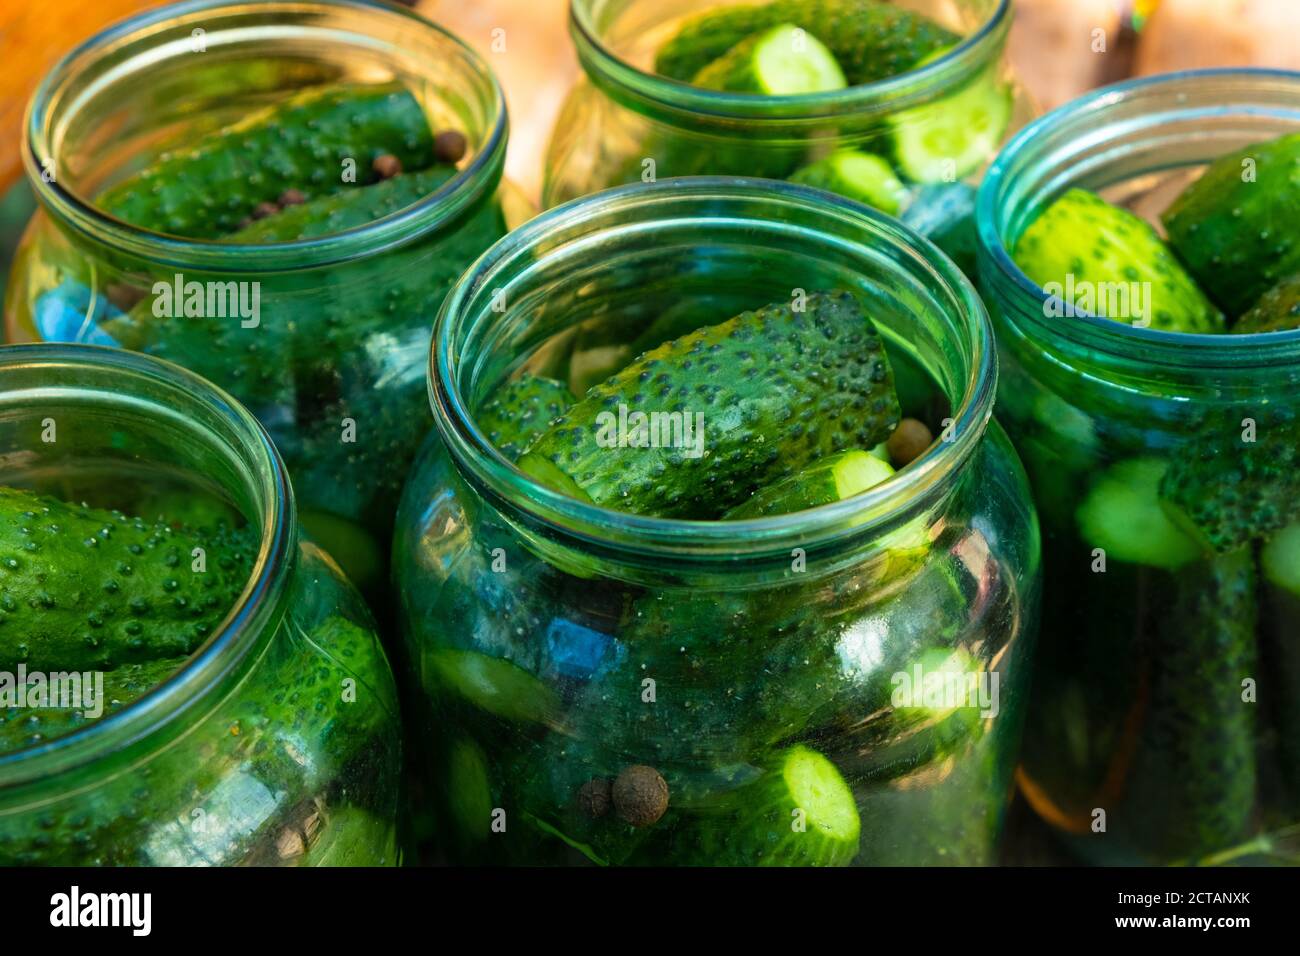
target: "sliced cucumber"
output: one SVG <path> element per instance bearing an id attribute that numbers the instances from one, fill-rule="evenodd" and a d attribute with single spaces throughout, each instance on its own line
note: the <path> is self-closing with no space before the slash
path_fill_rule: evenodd
<path id="1" fill-rule="evenodd" d="M 714 90 L 767 95 L 797 95 L 837 90 L 847 87 L 847 81 L 834 56 L 826 46 L 802 28 L 792 24 L 780 24 L 746 39 L 700 70 L 694 77 L 694 85 Z"/>
<path id="2" fill-rule="evenodd" d="M 794 475 L 759 490 L 746 501 L 726 513 L 723 520 L 736 520 L 796 512 L 852 497 L 886 480 L 894 474 L 892 466 L 870 453 L 859 450 L 852 450 L 824 458 Z"/>
<path id="3" fill-rule="evenodd" d="M 812 164 L 802 167 L 789 177 L 791 181 L 827 190 L 873 207 L 890 215 L 898 214 L 909 191 L 897 177 L 888 162 L 876 155 L 852 149 L 841 149 Z"/>
<path id="4" fill-rule="evenodd" d="M 1260 557 L 1261 566 L 1266 576 L 1271 582 L 1300 598 L 1300 524 L 1292 524 L 1274 535 L 1263 547 Z"/>
<path id="5" fill-rule="evenodd" d="M 918 183 L 950 182 L 969 176 L 995 155 L 1010 122 L 1013 104 L 1012 90 L 993 67 L 958 92 L 944 99 L 900 112 L 890 119 L 895 166 L 904 177 Z M 916 67 L 921 67 L 947 54 L 947 48 L 925 57 Z"/>
<path id="6" fill-rule="evenodd" d="M 559 700 L 555 693 L 537 677 L 509 661 L 468 650 L 441 648 L 426 653 L 425 662 L 433 676 L 476 707 L 509 721 L 520 723 L 546 723 L 553 720 L 559 709 Z"/>
<path id="7" fill-rule="evenodd" d="M 1166 512 L 1160 501 L 1159 486 L 1169 465 L 1163 459 L 1139 458 L 1117 463 L 1099 477 L 1075 514 L 1082 539 L 1092 547 L 1101 548 L 1108 558 L 1134 564 L 1173 570 L 1201 556 L 1201 550 L 1193 539 L 1182 531 Z"/>
<path id="8" fill-rule="evenodd" d="M 1147 222 L 1087 191 L 1075 188 L 1064 193 L 1042 212 L 1017 239 L 1012 256 L 1027 277 L 1081 313 L 1104 317 L 1118 322 L 1140 324 L 1167 331 L 1191 333 L 1212 333 L 1224 331 L 1224 315 L 1211 303 Z"/>

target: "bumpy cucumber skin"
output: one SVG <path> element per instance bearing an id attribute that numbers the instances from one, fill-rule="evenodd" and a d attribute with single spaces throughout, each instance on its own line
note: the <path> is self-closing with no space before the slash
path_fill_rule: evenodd
<path id="1" fill-rule="evenodd" d="M 768 42 L 792 42 L 791 35 L 780 26 L 752 35 L 739 43 L 725 54 L 701 69 L 692 80 L 693 85 L 712 90 L 769 95 L 787 95 L 817 91 L 793 89 L 772 89 L 766 78 L 760 75 L 756 61 L 759 45 Z M 831 54 L 819 40 L 809 35 L 804 40 L 813 54 L 831 59 Z M 817 92 L 841 89 L 847 84 L 836 66 L 837 75 Z"/>
<path id="2" fill-rule="evenodd" d="M 922 15 L 870 0 L 779 0 L 762 6 L 730 8 L 701 15 L 685 23 L 676 36 L 657 51 L 655 71 L 676 80 L 689 81 L 704 67 L 754 33 L 785 23 L 797 24 L 827 44 L 851 85 L 867 83 L 903 73 L 933 51 L 956 43 L 960 38 Z"/>
<path id="3" fill-rule="evenodd" d="M 343 186 L 339 192 L 322 195 L 259 220 L 225 237 L 225 241 L 254 244 L 294 241 L 329 235 L 368 224 L 392 214 L 435 192 L 448 182 L 457 172 L 454 166 L 440 165 L 431 168 L 397 176 L 371 185 L 353 184 Z"/>
<path id="4" fill-rule="evenodd" d="M 1138 828 L 1165 858 L 1193 857 L 1232 843 L 1248 834 L 1256 796 L 1255 703 L 1243 701 L 1243 679 L 1257 677 L 1256 625 L 1258 614 L 1254 557 L 1248 548 L 1189 566 L 1179 573 L 1173 607 L 1156 636 L 1152 653 L 1148 711 L 1124 811 L 1124 825 Z"/>
<path id="5" fill-rule="evenodd" d="M 0 754 L 37 745 L 93 724 L 96 718 L 84 715 L 81 708 L 20 708 L 16 706 L 0 710 Z M 184 658 L 169 658 L 121 666 L 104 674 L 101 718 L 111 715 L 143 695 L 183 666 Z"/>
<path id="6" fill-rule="evenodd" d="M 791 305 L 773 304 L 690 334 L 651 351 L 602 384 L 595 386 L 519 460 L 524 470 L 535 455 L 567 473 L 596 504 L 640 514 L 705 518 L 716 517 L 766 484 L 784 478 L 815 459 L 852 448 L 870 448 L 887 438 L 901 417 L 891 369 L 880 338 L 858 302 L 847 292 L 811 294 L 798 313 Z M 601 412 L 618 416 L 620 404 L 630 410 L 703 414 L 705 455 L 688 459 L 679 448 L 607 448 L 599 443 Z"/>
<path id="7" fill-rule="evenodd" d="M 1075 284 L 1090 283 L 1099 294 L 1101 283 L 1151 283 L 1148 320 L 1151 328 L 1192 333 L 1211 333 L 1224 331 L 1224 316 L 1205 296 L 1160 239 L 1152 227 L 1132 213 L 1112 205 L 1093 194 L 1078 188 L 1069 190 L 1039 214 L 1014 245 L 1013 259 L 1029 278 L 1041 286 L 1054 282 L 1065 285 L 1067 275 L 1073 275 Z M 1106 316 L 1117 322 L 1131 322 L 1136 316 Z"/>
<path id="8" fill-rule="evenodd" d="M 343 161 L 355 161 L 356 182 L 372 182 L 379 177 L 370 167 L 376 157 L 386 154 L 396 156 L 407 171 L 424 168 L 433 161 L 432 135 L 422 109 L 408 91 L 396 84 L 345 85 L 305 90 L 287 101 L 246 117 L 243 121 L 207 136 L 189 148 L 165 154 L 152 165 L 101 193 L 95 201 L 102 210 L 139 228 L 193 238 L 214 238 L 235 231 L 260 202 L 271 202 L 291 187 L 312 196 L 345 190 Z"/>
<path id="9" fill-rule="evenodd" d="M 1221 413 L 1180 449 L 1160 482 L 1160 497 L 1173 515 L 1214 552 L 1227 553 L 1280 529 L 1300 516 L 1300 424 L 1284 416 L 1266 420 L 1259 409 L 1245 408 L 1238 414 Z M 1243 441 L 1243 419 L 1255 420 L 1255 441 Z"/>
<path id="10" fill-rule="evenodd" d="M 0 661 L 26 664 L 30 670 L 73 670 L 106 669 L 122 663 L 190 654 L 229 612 L 247 582 L 258 542 L 251 530 L 228 531 L 205 537 L 103 510 L 73 505 L 18 489 L 0 488 Z M 206 551 L 206 571 L 192 572 L 192 550 L 198 546 Z"/>
<path id="11" fill-rule="evenodd" d="M 1296 273 L 1279 283 L 1261 296 L 1254 306 L 1238 319 L 1231 329 L 1232 333 L 1245 334 L 1288 331 L 1300 329 L 1300 273 Z"/>
<path id="12" fill-rule="evenodd" d="M 505 457 L 513 461 L 574 403 L 575 398 L 564 383 L 548 378 L 525 373 L 507 383 L 498 395 L 486 404 L 476 417 L 478 426 Z"/>
<path id="13" fill-rule="evenodd" d="M 1300 132 L 1250 146 L 1218 159 L 1172 203 L 1162 216 L 1171 247 L 1207 294 L 1230 315 L 1241 315 L 1275 284 L 1300 271 L 1300 235 L 1295 230 L 1300 218 Z M 1254 177 L 1247 182 L 1243 162 L 1254 161 Z"/>

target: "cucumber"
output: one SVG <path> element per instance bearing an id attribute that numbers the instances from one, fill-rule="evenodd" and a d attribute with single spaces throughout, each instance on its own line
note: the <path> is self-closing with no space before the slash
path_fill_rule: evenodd
<path id="1" fill-rule="evenodd" d="M 392 821 L 382 819 L 368 811 L 353 807 L 345 806 L 327 814 L 322 831 L 316 833 L 299 865 L 306 867 L 392 865 L 400 861 L 396 829 Z"/>
<path id="2" fill-rule="evenodd" d="M 1296 273 L 1283 280 L 1264 294 L 1231 328 L 1231 332 L 1241 334 L 1288 331 L 1300 329 L 1300 273 Z"/>
<path id="3" fill-rule="evenodd" d="M 344 160 L 355 161 L 356 182 L 374 182 L 379 176 L 370 168 L 377 156 L 394 155 L 408 172 L 430 166 L 434 157 L 432 135 L 422 108 L 405 88 L 393 83 L 371 85 L 346 84 L 305 90 L 284 101 L 254 113 L 233 125 L 203 137 L 191 146 L 161 155 L 153 164 L 102 192 L 95 201 L 102 210 L 138 228 L 192 238 L 216 238 L 235 231 L 261 202 L 274 202 L 285 190 L 296 189 L 311 197 L 342 191 L 351 185 L 343 181 Z"/>
<path id="4" fill-rule="evenodd" d="M 1266 577 L 1271 583 L 1300 599 L 1300 524 L 1292 524 L 1272 536 L 1260 551 L 1260 565 Z"/>
<path id="5" fill-rule="evenodd" d="M 734 296 L 705 294 L 692 296 L 679 300 L 659 314 L 633 341 L 628 351 L 633 358 L 639 357 L 645 352 L 695 331 L 703 326 L 715 324 L 736 313 L 736 309 L 726 307 Z"/>
<path id="6" fill-rule="evenodd" d="M 1028 278 L 1046 288 L 1056 283 L 1052 293 L 1070 305 L 1070 290 L 1078 290 L 1071 301 L 1076 309 L 1120 322 L 1149 321 L 1150 328 L 1187 333 L 1211 333 L 1224 331 L 1224 315 L 1208 300 L 1147 222 L 1087 191 L 1075 188 L 1064 193 L 1039 215 L 1018 238 L 1011 256 Z M 1133 297 L 1150 282 L 1150 299 L 1139 309 Z"/>
<path id="7" fill-rule="evenodd" d="M 0 488 L 0 660 L 44 671 L 107 669 L 124 663 L 189 654 L 197 648 L 230 611 L 247 583 L 259 543 L 255 530 L 222 528 L 210 535 L 175 530 L 164 521 L 153 524 L 115 512 L 75 505 L 15 488 Z M 201 547 L 206 555 L 206 570 L 192 571 L 192 551 Z"/>
<path id="8" fill-rule="evenodd" d="M 1272 287 L 1300 270 L 1300 133 L 1294 133 L 1220 157 L 1167 208 L 1162 217 L 1171 247 L 1207 294 L 1230 315 L 1241 315 Z"/>
<path id="9" fill-rule="evenodd" d="M 1206 548 L 1223 554 L 1280 529 L 1300 517 L 1300 426 L 1284 420 L 1263 420 L 1258 409 L 1245 409 L 1239 414 L 1222 413 L 1217 420 L 1179 448 L 1160 484 L 1159 493 L 1168 512 Z M 1243 441 L 1242 420 L 1258 417 L 1253 441 Z"/>
<path id="10" fill-rule="evenodd" d="M 436 648 L 425 653 L 424 658 L 426 673 L 432 680 L 477 708 L 509 722 L 522 724 L 554 722 L 560 712 L 560 702 L 556 693 L 539 678 L 511 661 L 468 650 L 449 648 Z"/>
<path id="11" fill-rule="evenodd" d="M 847 866 L 858 855 L 861 823 L 854 793 L 834 763 L 817 751 L 804 745 L 795 745 L 775 755 L 764 767 L 760 779 L 725 794 L 713 806 L 682 814 L 672 838 L 673 852 L 669 859 L 689 865 L 730 866 Z"/>
<path id="12" fill-rule="evenodd" d="M 1293 807 L 1300 810 L 1300 523 L 1291 525 L 1272 536 L 1261 549 L 1259 563 L 1265 582 L 1262 639 L 1265 643 L 1265 656 L 1261 686 L 1261 699 L 1268 701 L 1277 724 L 1278 762 L 1289 787 Z"/>
<path id="13" fill-rule="evenodd" d="M 1141 842 L 1163 858 L 1196 856 L 1236 842 L 1250 832 L 1256 794 L 1255 703 L 1242 701 L 1242 679 L 1257 677 L 1256 627 L 1258 611 L 1254 557 L 1245 549 L 1186 566 L 1178 573 L 1175 599 L 1157 633 L 1151 658 L 1150 701 L 1120 819 L 1115 822 L 1139 833 Z"/>
<path id="14" fill-rule="evenodd" d="M 478 426 L 503 455 L 513 461 L 576 401 L 566 385 L 553 379 L 533 375 L 525 372 L 507 383 L 479 412 L 477 418 Z"/>
<path id="15" fill-rule="evenodd" d="M 798 170 L 789 177 L 790 181 L 826 190 L 873 207 L 890 215 L 897 214 L 907 196 L 907 189 L 897 178 L 889 164 L 879 156 L 852 149 L 840 149 L 820 160 Z"/>
<path id="16" fill-rule="evenodd" d="M 700 70 L 752 35 L 782 24 L 793 24 L 824 40 L 851 86 L 902 74 L 931 52 L 952 45 L 960 38 L 923 15 L 872 0 L 778 0 L 761 6 L 739 6 L 708 12 L 686 20 L 676 35 L 656 52 L 655 70 L 663 76 L 689 82 Z"/>
<path id="17" fill-rule="evenodd" d="M 536 441 L 518 464 L 538 479 L 603 506 L 640 514 L 714 519 L 764 485 L 782 479 L 817 458 L 855 447 L 870 448 L 888 436 L 901 418 L 891 370 L 881 339 L 859 303 L 847 292 L 810 294 L 798 313 L 791 305 L 774 304 L 695 332 L 651 351 L 589 392 Z M 649 414 L 680 413 L 679 424 L 689 421 L 699 444 L 688 448 L 684 429 L 665 435 L 666 427 L 651 437 Z M 630 416 L 635 412 L 647 418 L 639 432 Z"/>
<path id="18" fill-rule="evenodd" d="M 168 490 L 149 495 L 132 508 L 147 523 L 165 523 L 175 530 L 187 529 L 208 534 L 219 532 L 222 528 L 235 528 L 240 522 L 240 515 L 232 506 L 221 500 L 204 495 L 196 495 L 182 490 Z"/>
<path id="19" fill-rule="evenodd" d="M 121 666 L 103 674 L 103 698 L 93 704 L 103 707 L 99 718 L 85 714 L 84 709 L 92 703 L 83 696 L 78 708 L 51 706 L 47 707 L 17 706 L 16 697 L 13 706 L 4 706 L 4 695 L 0 694 L 0 754 L 45 742 L 72 732 L 118 711 L 155 687 L 183 665 L 184 658 L 168 658 Z"/>
<path id="20" fill-rule="evenodd" d="M 372 184 L 345 184 L 339 192 L 323 194 L 300 204 L 289 206 L 274 214 L 254 222 L 224 237 L 222 241 L 256 244 L 295 241 L 329 235 L 365 225 L 390 215 L 434 193 L 458 173 L 454 166 L 444 164 L 394 177 Z"/>
<path id="21" fill-rule="evenodd" d="M 737 520 L 796 512 L 852 497 L 888 479 L 894 472 L 892 466 L 867 452 L 853 449 L 816 462 L 790 477 L 759 490 L 749 499 L 723 515 L 723 520 Z"/>
<path id="22" fill-rule="evenodd" d="M 1167 461 L 1151 458 L 1136 458 L 1114 464 L 1098 477 L 1075 513 L 1081 538 L 1089 548 L 1101 548 L 1108 559 L 1150 567 L 1174 570 L 1198 558 L 1203 552 L 1196 542 L 1173 521 L 1161 504 L 1160 487 L 1169 467 Z"/>
<path id="23" fill-rule="evenodd" d="M 994 66 L 951 95 L 937 101 L 895 113 L 888 118 L 894 164 L 903 177 L 917 183 L 953 182 L 969 176 L 995 156 L 1010 123 L 1014 100 L 1013 90 Z M 947 54 L 948 49 L 935 51 L 916 65 L 923 66 Z"/>
<path id="24" fill-rule="evenodd" d="M 448 788 L 451 817 L 449 823 L 454 827 L 457 841 L 467 844 L 480 843 L 490 835 L 492 819 L 493 801 L 487 759 L 481 747 L 468 737 L 453 742 L 450 749 L 445 784 Z"/>
<path id="25" fill-rule="evenodd" d="M 844 75 L 834 57 L 821 41 L 793 24 L 782 24 L 756 34 L 742 41 L 721 57 L 701 69 L 692 80 L 693 84 L 706 89 L 774 96 L 798 95 L 843 89 L 847 85 Z"/>

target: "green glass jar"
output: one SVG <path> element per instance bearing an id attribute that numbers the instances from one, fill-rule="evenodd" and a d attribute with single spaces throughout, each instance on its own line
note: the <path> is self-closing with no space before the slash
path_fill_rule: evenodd
<path id="1" fill-rule="evenodd" d="M 611 190 L 549 212 L 506 237 L 469 271 L 447 300 L 435 330 L 430 388 L 438 434 L 422 451 L 402 498 L 393 559 L 406 647 L 425 697 L 416 734 L 434 768 L 433 805 L 441 850 L 451 861 L 526 864 L 984 864 L 993 858 L 1019 736 L 1038 592 L 1038 533 L 1021 468 L 990 413 L 996 374 L 986 313 L 969 283 L 936 249 L 895 222 L 823 192 L 781 183 L 702 178 Z M 476 421 L 477 409 L 522 370 L 578 385 L 626 361 L 646 319 L 686 303 L 707 323 L 799 292 L 846 289 L 864 298 L 886 345 L 905 412 L 942 423 L 946 436 L 884 486 L 814 510 L 738 522 L 643 517 L 580 503 L 536 482 L 496 451 Z M 952 665 L 992 698 L 935 708 L 896 692 L 921 672 Z M 667 802 L 654 825 L 631 826 L 618 793 L 642 781 Z M 818 804 L 800 829 L 799 792 Z M 603 786 L 618 809 L 604 813 Z"/>
<path id="2" fill-rule="evenodd" d="M 24 146 L 27 174 L 41 204 L 13 265 L 5 307 L 8 341 L 67 341 L 128 347 L 175 361 L 227 389 L 258 415 L 290 467 L 307 528 L 345 563 L 353 580 L 370 594 L 383 585 L 395 501 L 415 450 L 429 427 L 422 366 L 431 323 L 451 282 L 525 210 L 500 179 L 506 147 L 506 118 L 501 92 L 485 64 L 462 42 L 411 12 L 364 0 L 246 3 L 200 0 L 154 9 L 106 30 L 67 55 L 47 76 L 31 102 Z M 438 188 L 405 206 L 395 200 L 374 220 L 357 224 L 345 216 L 343 232 L 307 231 L 288 241 L 196 239 L 136 228 L 90 201 L 167 153 L 175 154 L 263 110 L 328 87 L 377 90 L 392 85 L 433 130 L 462 133 L 465 153 Z M 263 160 L 274 177 L 283 163 L 312 163 L 313 181 L 366 184 L 373 175 L 370 155 L 340 157 L 306 138 L 297 154 L 285 132 L 286 157 Z M 187 190 L 181 217 L 219 205 L 197 174 L 156 183 L 154 193 Z M 263 161 L 231 152 L 207 162 Z M 257 147 L 269 156 L 281 143 Z"/>
<path id="3" fill-rule="evenodd" d="M 895 215 L 934 240 L 970 273 L 974 267 L 973 192 L 970 186 L 1009 133 L 1031 118 L 1033 109 L 1009 72 L 1005 52 L 1012 11 L 1008 0 L 928 0 L 907 7 L 934 22 L 942 37 L 918 66 L 900 74 L 828 92 L 781 96 L 755 95 L 706 89 L 656 72 L 656 55 L 690 18 L 732 6 L 715 0 L 572 0 L 571 30 L 585 77 L 570 94 L 557 121 L 546 160 L 543 206 L 550 207 L 611 186 L 683 176 L 728 175 L 781 179 L 806 176 L 809 184 L 831 189 Z M 871 155 L 831 167 L 810 165 L 847 151 Z"/>
<path id="4" fill-rule="evenodd" d="M 1228 488 L 1254 441 L 1269 442 L 1282 459 L 1296 451 L 1289 436 L 1300 375 L 1300 333 L 1210 335 L 1168 332 L 1090 316 L 1062 317 L 1061 302 L 1027 279 L 1008 254 L 1038 212 L 1067 189 L 1080 186 L 1155 222 L 1189 181 L 1217 157 L 1300 130 L 1300 73 L 1237 70 L 1171 74 L 1112 86 L 1066 105 L 1023 130 L 991 167 L 979 195 L 980 276 L 995 319 L 1002 368 L 998 412 L 1029 471 L 1044 532 L 1045 616 L 1019 784 L 1030 804 L 1087 860 L 1112 864 L 1288 859 L 1283 838 L 1300 821 L 1299 670 L 1296 657 L 1297 597 L 1280 584 L 1300 571 L 1289 531 L 1268 535 L 1218 557 L 1192 546 L 1167 505 L 1164 477 L 1171 467 L 1206 469 L 1205 495 Z"/>
<path id="5" fill-rule="evenodd" d="M 103 697 L 58 700 L 78 710 L 52 733 L 54 698 L 13 697 L 19 670 L 83 671 L 78 665 L 40 664 L 34 644 L 20 660 L 0 660 L 0 861 L 6 865 L 394 865 L 400 766 L 400 732 L 393 679 L 366 606 L 332 560 L 300 533 L 292 492 L 282 462 L 256 420 L 226 394 L 178 367 L 122 350 L 73 345 L 27 345 L 0 348 L 0 443 L 7 463 L 0 484 L 128 515 L 144 515 L 167 500 L 170 515 L 223 512 L 252 529 L 257 547 L 250 578 L 231 609 L 192 656 L 166 663 L 161 681 L 125 706 L 115 706 L 112 690 L 127 664 L 101 671 Z M 197 566 L 185 555 L 175 574 L 214 571 L 230 554 L 212 546 Z M 16 599 L 7 573 L 2 605 L 10 631 L 29 613 Z M 138 566 L 105 567 L 109 580 L 146 575 L 145 557 Z M 18 568 L 28 555 L 6 546 L 5 568 Z M 116 619 L 106 619 L 97 631 L 113 641 Z M 133 612 L 149 619 L 147 605 L 132 603 Z"/>

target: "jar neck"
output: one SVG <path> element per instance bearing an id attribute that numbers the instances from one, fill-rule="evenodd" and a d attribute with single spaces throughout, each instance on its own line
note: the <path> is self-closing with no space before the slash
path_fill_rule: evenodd
<path id="1" fill-rule="evenodd" d="M 477 55 L 456 37 L 409 11 L 366 0 L 286 0 L 250 4 L 216 0 L 193 0 L 144 12 L 92 37 L 56 64 L 31 99 L 24 129 L 24 156 L 28 179 L 48 214 L 79 239 L 150 265 L 226 273 L 304 270 L 375 255 L 449 227 L 496 192 L 503 171 L 508 129 L 504 99 L 493 75 Z M 135 99 L 151 77 L 173 70 L 172 83 L 201 85 L 194 77 L 200 62 L 212 87 L 235 82 L 258 83 L 241 64 L 284 62 L 283 79 L 272 82 L 272 89 L 226 90 L 227 97 L 241 92 L 275 92 L 274 82 L 320 83 L 342 75 L 402 81 L 427 108 L 430 97 L 445 101 L 463 127 L 472 156 L 457 174 L 429 197 L 366 225 L 318 238 L 266 245 L 191 240 L 142 230 L 101 212 L 78 187 L 84 169 L 71 169 L 65 158 L 86 149 L 114 154 L 122 105 Z M 145 123 L 184 122 L 189 114 L 144 118 Z M 202 52 L 195 52 L 195 36 L 202 36 Z"/>
<path id="2" fill-rule="evenodd" d="M 1139 327 L 1086 314 L 1063 317 L 1065 303 L 1044 291 L 1017 267 L 1009 252 L 1038 213 L 1066 190 L 1075 187 L 1122 196 L 1128 183 L 1140 185 L 1176 169 L 1193 169 L 1240 148 L 1300 129 L 1300 72 L 1237 69 L 1196 71 L 1139 79 L 1104 88 L 1063 106 L 1025 127 L 1004 149 L 987 172 L 977 200 L 979 278 L 1012 336 L 1026 341 L 1026 348 L 1061 356 L 1083 356 L 1109 378 L 1129 378 L 1189 389 L 1221 386 L 1235 381 L 1246 387 L 1258 386 L 1260 370 L 1294 366 L 1300 362 L 1300 332 L 1236 335 L 1175 333 Z"/>
<path id="3" fill-rule="evenodd" d="M 726 566 L 735 573 L 738 558 L 788 563 L 791 549 L 853 549 L 933 508 L 951 494 L 990 417 L 996 375 L 987 315 L 969 282 L 936 248 L 897 222 L 819 191 L 784 183 L 716 178 L 696 178 L 610 190 L 553 209 L 500 240 L 464 275 L 444 304 L 434 329 L 429 386 L 436 424 L 454 460 L 478 493 L 530 532 L 603 559 L 609 567 Z M 690 268 L 705 245 L 716 271 L 700 280 L 752 283 L 777 302 L 796 288 L 848 288 L 879 307 L 871 314 L 889 350 L 908 349 L 935 379 L 953 411 L 949 434 L 888 483 L 859 496 L 795 514 L 735 522 L 681 520 L 626 514 L 577 501 L 535 481 L 501 456 L 474 422 L 472 413 L 489 393 L 542 347 L 594 315 L 607 315 L 648 290 L 652 274 L 685 297 Z M 619 263 L 599 271 L 612 286 L 605 288 L 591 263 Z M 617 274 L 644 287 L 622 288 Z"/>
<path id="4" fill-rule="evenodd" d="M 694 131 L 734 135 L 737 122 L 775 140 L 787 136 L 802 137 L 833 119 L 838 137 L 869 129 L 884 116 L 946 97 L 997 64 L 1002 57 L 1011 23 L 1011 0 L 964 0 L 956 5 L 978 17 L 980 25 L 946 55 L 925 66 L 890 78 L 837 91 L 790 96 L 756 96 L 707 90 L 664 77 L 634 63 L 622 54 L 617 37 L 631 32 L 625 24 L 632 21 L 638 33 L 681 11 L 651 0 L 571 0 L 570 28 L 580 63 L 591 82 L 615 100 L 633 110 L 668 125 Z"/>
<path id="5" fill-rule="evenodd" d="M 89 414 L 112 420 L 100 448 L 89 447 L 94 437 L 81 438 L 71 456 L 59 458 L 58 469 L 73 469 L 93 458 L 97 467 L 119 447 L 130 448 L 132 464 L 214 481 L 260 533 L 260 543 L 247 585 L 227 616 L 179 672 L 134 703 L 84 729 L 31 748 L 0 755 L 0 793 L 82 766 L 122 749 L 184 730 L 184 713 L 204 713 L 239 680 L 275 632 L 285 612 L 296 558 L 297 530 L 293 498 L 286 471 L 266 432 L 243 406 L 201 378 L 169 363 L 121 350 L 89 345 L 23 345 L 0 348 L 0 418 L 10 423 Z"/>

